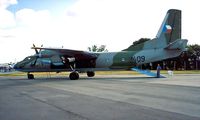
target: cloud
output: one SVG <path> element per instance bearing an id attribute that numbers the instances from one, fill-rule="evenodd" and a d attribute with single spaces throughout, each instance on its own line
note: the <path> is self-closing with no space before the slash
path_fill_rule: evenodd
<path id="1" fill-rule="evenodd" d="M 163 1 L 157 0 L 150 0 L 152 1 L 144 0 L 137 1 L 131 0 L 79 0 L 72 6 L 67 10 L 75 16 L 72 17 L 67 14 L 65 19 L 63 22 L 59 22 L 67 28 L 61 28 L 68 32 L 64 35 L 69 35 L 64 38 L 68 38 L 80 43 L 83 40 L 82 46 L 89 43 L 94 44 L 107 44 L 110 50 L 119 50 L 123 49 L 129 45 L 134 41 L 142 37 L 153 38 L 155 37 L 168 9 L 178 9 L 182 10 L 183 17 L 182 24 L 182 37 L 189 39 L 189 43 L 199 43 L 197 39 L 199 34 L 196 32 L 200 26 L 198 21 L 200 17 L 198 14 L 198 5 L 197 1 L 193 0 L 192 1 L 172 0 Z M 69 43 L 74 44 L 74 41 Z M 123 41 L 123 44 L 120 42 Z M 117 48 L 114 46 L 118 46 Z"/>
<path id="2" fill-rule="evenodd" d="M 62 33 L 62 24 L 60 27 L 59 21 L 54 21 L 53 22 L 54 18 L 52 18 L 52 14 L 47 10 L 38 10 L 38 11 L 31 9 L 29 9 L 25 8 L 27 9 L 22 9 L 16 12 L 16 19 L 18 27 L 26 31 L 27 34 L 24 34 L 24 38 L 26 35 L 26 41 L 40 45 L 43 44 L 47 46 L 47 45 L 51 45 L 52 46 L 57 44 L 59 39 L 60 39 L 60 33 Z"/>
<path id="3" fill-rule="evenodd" d="M 0 9 L 6 9 L 8 6 L 13 5 L 18 3 L 17 0 L 0 0 Z"/>
<path id="4" fill-rule="evenodd" d="M 0 28 L 8 28 L 16 26 L 15 25 L 15 19 L 14 14 L 9 11 L 4 9 L 0 9 Z"/>
<path id="5" fill-rule="evenodd" d="M 70 41 L 71 44 L 76 47 L 74 42 L 79 43 L 81 42 L 82 46 L 76 48 L 83 49 L 83 44 L 86 49 L 88 44 L 106 44 L 109 48 L 109 50 L 119 50 L 123 49 L 129 45 L 135 40 L 139 39 L 141 37 L 155 37 L 157 31 L 152 31 L 151 28 L 155 28 L 155 24 L 148 24 L 152 21 L 155 23 L 155 21 L 159 21 L 157 29 L 159 28 L 161 21 L 152 18 L 152 14 L 146 14 L 146 11 L 142 10 L 144 8 L 153 10 L 150 6 L 142 3 L 143 1 L 138 4 L 131 0 L 122 1 L 120 0 L 81 0 L 76 2 L 73 6 L 66 11 L 72 13 L 73 13 L 73 17 L 67 15 L 60 24 L 62 24 L 62 29 L 64 29 L 66 37 L 64 38 L 72 39 L 73 42 Z M 137 27 L 138 23 L 142 23 L 139 28 Z M 128 42 L 124 42 L 124 44 L 121 44 L 121 41 L 130 41 Z M 141 3 L 142 7 L 138 7 Z M 150 32 L 144 32 L 148 30 L 152 32 Z M 166 11 L 163 10 L 165 15 Z M 147 17 L 149 19 L 147 22 Z M 115 46 L 118 46 L 117 49 Z M 114 47 L 114 43 L 115 41 L 115 45 Z"/>
<path id="6" fill-rule="evenodd" d="M 40 46 L 42 43 L 45 46 L 57 47 L 62 46 L 69 49 L 73 49 L 86 50 L 88 46 L 95 44 L 99 45 L 106 44 L 109 51 L 118 51 L 126 48 L 134 41 L 142 37 L 154 38 L 168 9 L 174 8 L 183 10 L 183 30 L 183 38 L 187 38 L 191 41 L 198 37 L 199 20 L 200 18 L 198 14 L 198 3 L 193 0 L 189 1 L 175 0 L 160 1 L 162 0 L 142 0 L 138 1 L 130 0 L 78 0 L 73 4 L 67 7 L 65 11 L 61 11 L 56 17 L 47 10 L 35 10 L 26 8 L 16 11 L 15 15 L 6 9 L 9 5 L 16 4 L 15 0 L 0 0 L 0 39 L 5 41 L 0 44 L 0 48 L 7 48 L 4 46 L 12 46 L 16 53 L 24 53 L 30 51 L 30 46 L 34 43 Z M 19 60 L 29 54 L 15 54 Z M 3 54 L 8 57 L 14 51 L 7 51 L 8 54 Z M 194 43 L 199 43 L 199 41 L 194 41 Z M 17 48 L 21 45 L 20 49 Z"/>
<path id="7" fill-rule="evenodd" d="M 9 28 L 15 26 L 15 18 L 13 13 L 7 10 L 7 7 L 14 4 L 17 4 L 17 1 L 15 0 L 0 0 L 0 28 Z"/>
<path id="8" fill-rule="evenodd" d="M 47 27 L 47 26 L 49 23 L 51 19 L 51 16 L 49 11 L 48 10 L 44 10 L 36 11 L 32 9 L 30 9 L 24 8 L 26 9 L 22 9 L 16 12 L 16 19 L 19 26 L 23 26 L 33 28 L 35 27 L 40 28 Z"/>
<path id="9" fill-rule="evenodd" d="M 13 61 L 16 59 L 18 60 L 23 58 L 22 54 L 18 54 L 21 53 L 23 53 L 27 55 L 30 54 L 30 51 L 24 51 L 24 48 L 28 49 L 29 48 L 30 48 L 30 45 L 28 47 L 29 41 L 28 43 L 27 38 L 30 38 L 29 34 L 26 30 L 22 28 L 18 28 L 16 25 L 17 21 L 16 22 L 15 14 L 6 9 L 11 5 L 17 4 L 17 0 L 0 0 L 0 43 L 1 41 L 0 48 L 0 55 L 2 56 L 0 60 L 0 63 L 4 63 Z M 23 46 L 23 47 L 21 46 L 22 44 Z M 26 48 L 27 46 L 28 48 Z"/>

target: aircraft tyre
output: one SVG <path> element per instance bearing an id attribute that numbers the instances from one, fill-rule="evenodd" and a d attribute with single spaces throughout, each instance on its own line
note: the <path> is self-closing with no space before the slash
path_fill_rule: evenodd
<path id="1" fill-rule="evenodd" d="M 27 74 L 29 80 L 30 79 L 34 79 L 34 75 L 32 74 Z"/>
<path id="2" fill-rule="evenodd" d="M 69 76 L 70 80 L 75 80 L 79 79 L 79 75 L 78 72 L 72 72 L 72 74 L 71 72 Z"/>
<path id="3" fill-rule="evenodd" d="M 88 71 L 87 74 L 88 77 L 94 77 L 95 76 L 95 72 L 91 71 Z"/>

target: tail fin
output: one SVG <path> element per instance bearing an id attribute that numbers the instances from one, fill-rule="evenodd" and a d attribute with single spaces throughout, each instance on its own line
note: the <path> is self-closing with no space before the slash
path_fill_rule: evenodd
<path id="1" fill-rule="evenodd" d="M 167 44 L 168 44 L 175 41 L 175 40 L 180 39 L 181 39 L 181 11 L 179 10 L 173 9 L 169 9 L 167 13 L 159 30 L 156 37 L 158 40 L 163 39 L 165 39 L 166 43 Z"/>
<path id="2" fill-rule="evenodd" d="M 181 37 L 181 11 L 179 10 L 173 9 L 169 9 L 165 17 L 157 34 L 156 38 L 153 39 L 139 44 L 137 45 L 131 45 L 126 49 L 122 51 L 134 51 L 148 49 L 157 49 L 161 48 L 170 49 L 181 49 L 185 48 L 186 44 L 187 44 L 187 40 L 182 40 Z M 179 45 L 181 46 L 178 46 Z M 175 48 L 176 47 L 178 48 Z"/>

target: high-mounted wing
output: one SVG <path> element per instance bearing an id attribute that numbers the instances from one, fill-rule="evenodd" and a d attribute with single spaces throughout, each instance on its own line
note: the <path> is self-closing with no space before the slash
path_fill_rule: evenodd
<path id="1" fill-rule="evenodd" d="M 40 50 L 45 50 L 52 51 L 51 55 L 52 54 L 61 55 L 72 57 L 74 57 L 78 59 L 93 59 L 97 58 L 97 54 L 91 53 L 86 51 L 74 50 L 69 49 L 57 48 L 51 48 L 37 47 L 33 46 L 32 48 L 31 46 L 31 49 L 35 49 L 35 51 L 39 50 L 42 51 Z"/>

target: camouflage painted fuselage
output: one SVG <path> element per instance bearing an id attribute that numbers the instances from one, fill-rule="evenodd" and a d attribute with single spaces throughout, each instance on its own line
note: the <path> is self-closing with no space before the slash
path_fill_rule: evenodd
<path id="1" fill-rule="evenodd" d="M 137 45 L 131 45 L 126 49 L 119 52 L 111 52 L 97 53 L 82 51 L 65 49 L 45 48 L 35 47 L 31 48 L 36 50 L 36 54 L 28 57 L 23 60 L 15 65 L 15 69 L 20 71 L 31 72 L 41 72 L 54 71 L 58 72 L 63 71 L 80 71 L 82 72 L 102 70 L 117 70 L 122 69 L 129 70 L 134 67 L 143 64 L 162 60 L 179 56 L 185 49 L 187 44 L 187 40 L 181 38 L 181 11 L 172 9 L 167 12 L 167 13 L 161 26 L 157 34 L 156 38 Z M 39 48 L 40 52 L 37 51 Z"/>
<path id="2" fill-rule="evenodd" d="M 76 59 L 75 63 L 76 67 L 75 69 L 78 71 L 85 72 L 89 71 L 106 70 L 117 70 L 122 69 L 129 70 L 129 69 L 142 64 L 153 62 L 169 58 L 175 57 L 181 54 L 182 50 L 175 50 L 155 49 L 146 49 L 148 50 L 134 51 L 127 51 L 115 52 L 95 53 L 91 53 L 89 54 L 93 54 L 94 58 L 89 58 L 86 56 L 82 56 L 82 58 Z M 36 72 L 53 71 L 57 72 L 64 71 L 73 71 L 70 67 L 71 62 L 70 64 L 68 61 L 63 61 L 62 57 L 64 56 L 62 55 L 52 55 L 51 57 L 39 58 L 37 60 L 35 64 L 36 57 L 35 56 L 31 56 L 27 58 L 23 61 L 16 64 L 16 67 L 18 67 L 18 70 L 26 72 Z M 19 69 L 22 68 L 21 70 Z"/>

